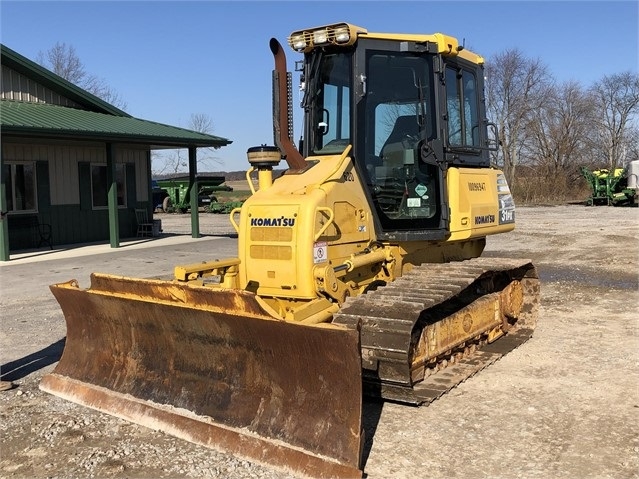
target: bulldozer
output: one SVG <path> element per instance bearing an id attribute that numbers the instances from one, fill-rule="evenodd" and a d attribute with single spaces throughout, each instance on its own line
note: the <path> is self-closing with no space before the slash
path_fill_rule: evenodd
<path id="1" fill-rule="evenodd" d="M 449 35 L 375 33 L 345 22 L 294 31 L 288 38 L 288 45 L 304 59 L 295 63 L 299 74 L 303 130 L 296 146 L 292 137 L 292 78 L 282 45 L 275 37 L 269 41 L 275 64 L 272 77 L 274 145 L 263 144 L 248 149 L 250 197 L 229 215 L 238 236 L 238 257 L 177 266 L 172 279 L 134 278 L 92 273 L 90 288 L 81 289 L 76 280 L 50 286 L 68 323 L 66 343 L 60 362 L 40 383 L 41 389 L 74 402 L 201 444 L 305 477 L 363 477 L 363 402 L 370 397 L 415 406 L 428 404 L 530 338 L 535 327 L 540 291 L 536 267 L 527 259 L 481 257 L 488 235 L 510 232 L 515 226 L 515 205 L 504 174 L 490 160 L 498 147 L 496 126 L 485 118 L 483 59 Z M 283 159 L 289 168 L 275 179 L 273 171 Z"/>

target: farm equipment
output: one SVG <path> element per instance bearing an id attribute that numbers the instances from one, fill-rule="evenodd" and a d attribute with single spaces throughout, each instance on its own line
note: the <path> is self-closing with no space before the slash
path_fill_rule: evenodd
<path id="1" fill-rule="evenodd" d="M 235 201 L 227 201 L 223 202 L 217 201 L 212 201 L 209 205 L 208 212 L 213 213 L 224 214 L 228 214 L 235 209 L 241 207 L 243 203 L 240 199 Z"/>
<path id="2" fill-rule="evenodd" d="M 172 208 L 183 213 L 187 211 L 190 207 L 190 193 L 193 185 L 188 176 L 175 177 L 155 180 L 157 187 L 165 193 L 160 193 L 160 198 L 158 203 L 153 202 L 156 208 L 159 204 L 164 212 L 168 212 Z M 216 193 L 222 191 L 232 191 L 232 188 L 223 184 L 225 181 L 225 176 L 197 175 L 196 178 L 198 189 L 198 206 L 210 207 L 211 204 L 217 203 Z"/>
<path id="3" fill-rule="evenodd" d="M 635 206 L 639 204 L 639 188 L 638 184 L 639 168 L 639 159 L 629 163 L 626 168 L 616 168 L 612 171 L 604 168 L 595 170 L 591 170 L 585 167 L 580 168 L 581 174 L 587 181 L 591 189 L 591 195 L 586 201 L 586 206 L 601 205 L 612 205 L 616 206 L 625 205 Z"/>
<path id="4" fill-rule="evenodd" d="M 173 281 L 92 274 L 90 289 L 80 289 L 75 281 L 50 286 L 68 322 L 65 351 L 54 371 L 42 378 L 41 389 L 64 398 L 199 443 L 289 471 L 314 477 L 362 477 L 362 404 L 364 395 L 415 405 L 428 404 L 532 336 L 539 302 L 539 282 L 534 265 L 528 259 L 480 258 L 488 235 L 510 232 L 515 226 L 515 207 L 503 173 L 492 166 L 488 153 L 496 149 L 496 127 L 486 121 L 483 90 L 483 59 L 444 34 L 380 34 L 344 23 L 292 32 L 288 45 L 304 55 L 301 75 L 304 115 L 303 140 L 294 146 L 291 129 L 291 79 L 282 45 L 274 38 L 269 43 L 275 60 L 273 113 L 276 145 L 249 148 L 247 179 L 256 174 L 259 183 L 245 203 L 229 215 L 238 236 L 238 257 L 175 267 Z M 283 158 L 289 169 L 275 180 L 273 170 Z"/>

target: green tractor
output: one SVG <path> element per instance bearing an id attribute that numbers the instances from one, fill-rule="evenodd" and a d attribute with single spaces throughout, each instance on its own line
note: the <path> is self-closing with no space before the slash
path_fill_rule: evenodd
<path id="1" fill-rule="evenodd" d="M 188 176 L 175 177 L 155 180 L 153 181 L 154 203 L 154 207 L 165 212 L 176 211 L 183 213 L 187 212 L 190 208 L 190 196 L 192 185 Z M 218 203 L 217 193 L 223 191 L 234 191 L 231 187 L 223 184 L 227 178 L 223 176 L 199 175 L 196 178 L 198 189 L 198 206 L 203 207 L 208 211 L 213 211 L 212 207 L 221 208 L 226 204 Z"/>
<path id="2" fill-rule="evenodd" d="M 580 168 L 581 173 L 588 182 L 591 189 L 591 195 L 586 201 L 586 206 L 601 205 L 608 205 L 619 206 L 623 205 L 636 206 L 639 202 L 639 190 L 637 178 L 639 171 L 639 160 L 628 163 L 627 168 L 616 168 L 612 171 L 605 168 L 595 170 L 591 170 L 585 167 Z"/>

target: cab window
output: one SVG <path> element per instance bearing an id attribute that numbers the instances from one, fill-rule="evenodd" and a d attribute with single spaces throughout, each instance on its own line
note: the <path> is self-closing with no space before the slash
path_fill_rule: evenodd
<path id="1" fill-rule="evenodd" d="M 429 57 L 394 51 L 371 51 L 367 55 L 366 71 L 365 122 L 364 129 L 366 138 L 362 139 L 364 158 L 359 158 L 360 163 L 364 163 L 370 192 L 384 230 L 425 228 L 438 225 L 439 213 L 438 203 L 439 191 L 437 166 L 426 164 L 420 160 L 420 148 L 422 144 L 436 136 L 434 116 L 434 92 L 432 80 L 432 65 Z"/>
<path id="2" fill-rule="evenodd" d="M 479 129 L 477 81 L 474 74 L 470 71 L 454 67 L 447 67 L 445 80 L 446 84 L 446 96 L 448 132 L 448 144 L 452 147 L 469 147 L 476 148 L 480 146 Z"/>
<path id="3" fill-rule="evenodd" d="M 315 95 L 312 138 L 313 137 L 312 153 L 317 155 L 336 154 L 343 152 L 350 142 L 351 117 L 350 106 L 350 57 L 342 54 L 326 54 L 321 58 L 321 62 L 317 71 L 310 73 L 319 77 L 310 81 L 311 95 Z"/>

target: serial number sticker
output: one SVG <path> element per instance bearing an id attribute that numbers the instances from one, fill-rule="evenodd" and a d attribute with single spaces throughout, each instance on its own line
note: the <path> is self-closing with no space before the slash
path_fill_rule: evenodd
<path id="1" fill-rule="evenodd" d="M 408 198 L 407 201 L 407 205 L 409 208 L 416 207 L 421 207 L 421 198 Z"/>
<path id="2" fill-rule="evenodd" d="M 327 242 L 319 242 L 314 244 L 313 249 L 313 254 L 314 264 L 316 264 L 327 261 Z"/>

